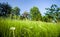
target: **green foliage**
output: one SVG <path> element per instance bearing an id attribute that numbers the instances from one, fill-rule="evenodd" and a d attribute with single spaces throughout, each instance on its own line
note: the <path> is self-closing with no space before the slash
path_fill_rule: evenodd
<path id="1" fill-rule="evenodd" d="M 0 18 L 0 37 L 13 37 L 12 32 L 10 29 L 11 27 L 15 27 L 16 28 L 14 32 L 15 33 L 15 37 L 60 37 L 60 23 L 57 24 L 53 23 L 49 23 L 37 21 L 31 21 L 25 20 L 27 21 L 16 20 L 4 19 Z"/>
<path id="2" fill-rule="evenodd" d="M 18 7 L 14 7 L 11 12 L 11 18 L 13 18 L 17 19 L 17 17 L 21 18 L 19 16 L 20 14 L 20 9 Z"/>
<path id="3" fill-rule="evenodd" d="M 48 18 L 51 19 L 53 19 L 49 21 L 55 20 L 57 22 L 56 20 L 58 20 L 60 15 L 60 9 L 57 5 L 53 4 L 53 6 L 52 4 L 50 8 L 46 8 L 47 12 L 46 10 L 45 16 L 46 14 Z"/>
<path id="4" fill-rule="evenodd" d="M 13 19 L 18 19 L 18 17 L 21 18 L 19 17 L 20 13 L 20 9 L 18 7 L 14 7 L 12 10 L 12 7 L 7 3 L 0 3 L 0 16 L 2 16 L 7 17 L 7 16 Z"/>
<path id="5" fill-rule="evenodd" d="M 42 16 L 42 21 L 44 22 L 48 22 L 49 20 L 50 19 L 46 16 Z"/>
<path id="6" fill-rule="evenodd" d="M 14 10 L 14 14 L 16 15 L 20 15 L 20 9 L 17 7 L 16 7 L 12 10 Z"/>
<path id="7" fill-rule="evenodd" d="M 11 15 L 11 6 L 7 3 L 0 3 L 0 16 L 5 16 L 3 17 L 8 16 L 9 16 L 10 13 Z"/>
<path id="8" fill-rule="evenodd" d="M 37 20 L 35 21 L 41 20 L 41 14 L 38 8 L 36 7 L 34 7 L 30 9 L 31 19 L 33 20 Z"/>

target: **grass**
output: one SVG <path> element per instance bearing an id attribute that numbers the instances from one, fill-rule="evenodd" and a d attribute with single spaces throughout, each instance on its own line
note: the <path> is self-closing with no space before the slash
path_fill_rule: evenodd
<path id="1" fill-rule="evenodd" d="M 0 19 L 0 37 L 13 37 L 12 29 L 11 31 L 10 29 L 11 27 L 15 27 L 16 28 L 14 32 L 15 36 L 16 37 L 60 37 L 60 23 L 49 23 L 37 21 L 31 21 L 25 20 L 27 21 L 17 20 L 5 19 Z"/>

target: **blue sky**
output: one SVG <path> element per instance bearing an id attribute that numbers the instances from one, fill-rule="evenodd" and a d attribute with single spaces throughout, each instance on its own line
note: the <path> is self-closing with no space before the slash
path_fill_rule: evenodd
<path id="1" fill-rule="evenodd" d="M 33 6 L 37 6 L 39 9 L 42 15 L 45 15 L 43 14 L 47 11 L 44 9 L 49 7 L 53 4 L 59 5 L 57 6 L 60 7 L 60 0 L 0 0 L 0 3 L 4 2 L 8 2 L 12 7 L 18 6 L 21 10 L 20 12 L 21 14 L 25 11 L 31 12 L 30 11 L 30 10 Z"/>

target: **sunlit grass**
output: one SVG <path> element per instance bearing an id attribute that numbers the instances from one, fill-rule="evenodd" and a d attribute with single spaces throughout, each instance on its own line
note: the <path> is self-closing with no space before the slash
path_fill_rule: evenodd
<path id="1" fill-rule="evenodd" d="M 25 20 L 27 21 L 23 20 L 17 20 L 5 19 L 0 19 L 0 37 L 13 37 L 13 34 L 11 30 L 10 29 L 11 27 L 15 27 L 14 33 L 15 35 L 15 37 L 60 37 L 60 25 L 56 23 L 49 23 L 38 21 L 33 21 Z"/>

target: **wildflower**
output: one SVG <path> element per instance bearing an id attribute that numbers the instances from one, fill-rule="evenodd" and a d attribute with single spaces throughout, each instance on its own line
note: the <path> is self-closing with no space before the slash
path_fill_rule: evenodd
<path id="1" fill-rule="evenodd" d="M 15 30 L 15 27 L 11 27 L 10 30 Z"/>
<path id="2" fill-rule="evenodd" d="M 15 37 L 14 31 L 15 29 L 15 27 L 11 27 L 10 30 L 12 30 L 13 34 L 13 37 Z"/>

